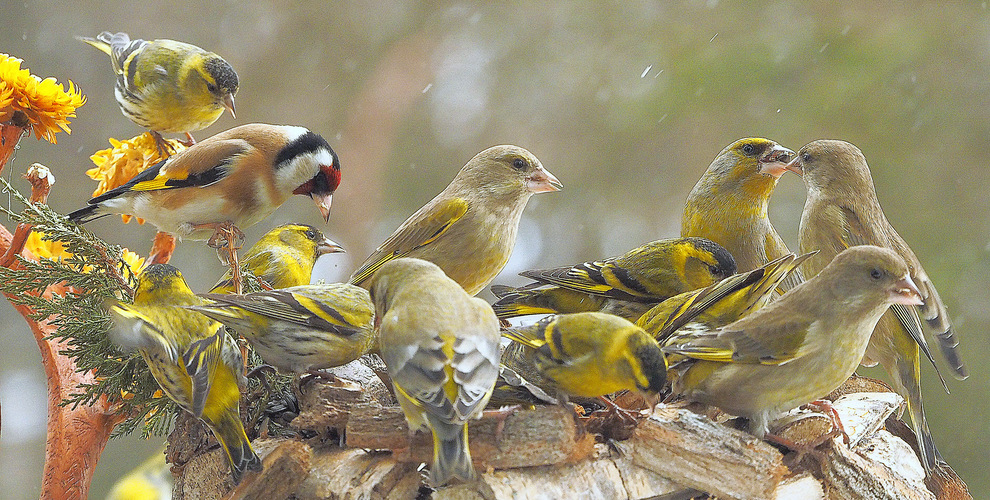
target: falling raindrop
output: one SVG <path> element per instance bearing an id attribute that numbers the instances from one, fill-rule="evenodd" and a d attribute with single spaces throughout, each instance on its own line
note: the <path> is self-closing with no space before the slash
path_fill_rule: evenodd
<path id="1" fill-rule="evenodd" d="M 652 65 L 648 65 L 642 73 L 640 78 L 644 78 L 649 72 L 652 68 Z"/>

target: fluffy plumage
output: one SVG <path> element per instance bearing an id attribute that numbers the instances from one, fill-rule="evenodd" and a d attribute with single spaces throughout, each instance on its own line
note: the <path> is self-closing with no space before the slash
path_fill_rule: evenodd
<path id="1" fill-rule="evenodd" d="M 731 255 L 721 246 L 702 238 L 674 238 L 654 241 L 634 249 L 621 256 L 552 269 L 524 271 L 521 275 L 536 281 L 519 289 L 494 285 L 491 290 L 499 299 L 492 307 L 500 318 L 536 314 L 600 311 L 618 315 L 633 322 L 644 312 L 663 300 L 675 295 L 707 286 L 735 273 L 736 265 Z"/>
<path id="2" fill-rule="evenodd" d="M 109 308 L 115 319 L 115 326 L 111 333 L 112 340 L 123 348 L 138 350 L 166 395 L 181 407 L 206 423 L 226 452 L 236 484 L 247 470 L 261 471 L 262 463 L 250 446 L 239 416 L 241 364 L 240 352 L 233 340 L 223 332 L 220 324 L 201 315 L 181 308 L 204 303 L 188 287 L 177 268 L 163 264 L 152 264 L 141 273 L 133 304 L 119 303 Z"/>
<path id="3" fill-rule="evenodd" d="M 226 325 L 247 339 L 265 362 L 282 370 L 301 374 L 343 365 L 370 351 L 376 339 L 373 326 L 374 310 L 367 290 L 350 284 L 337 283 L 305 285 L 239 295 L 210 293 L 201 296 L 212 303 L 188 307 Z"/>
<path id="4" fill-rule="evenodd" d="M 721 245 L 734 256 L 739 273 L 749 271 L 790 253 L 768 219 L 768 203 L 780 176 L 786 171 L 784 167 L 793 156 L 793 152 L 768 139 L 758 138 L 745 138 L 732 143 L 719 153 L 690 193 L 686 201 L 682 218 L 681 235 L 707 238 Z M 804 280 L 799 270 L 783 283 L 782 289 L 787 289 Z"/>
<path id="5" fill-rule="evenodd" d="M 662 347 L 674 374 L 673 391 L 695 401 L 716 406 L 730 413 L 750 419 L 752 432 L 761 437 L 766 434 L 770 422 L 784 412 L 828 394 L 853 374 L 865 350 L 874 326 L 891 304 L 921 304 L 920 294 L 910 277 L 907 264 L 892 251 L 872 246 L 861 246 L 846 250 L 815 277 L 799 285 L 759 310 L 722 328 L 694 330 L 682 329 Z"/>
<path id="6" fill-rule="evenodd" d="M 923 335 L 921 317 L 927 324 L 955 375 L 962 379 L 968 375 L 957 350 L 958 342 L 951 326 L 945 306 L 931 280 L 915 254 L 887 220 L 878 201 L 869 168 L 862 152 L 855 146 L 844 141 L 818 140 L 803 146 L 788 167 L 802 176 L 808 189 L 808 196 L 802 217 L 799 238 L 802 251 L 821 250 L 806 263 L 810 275 L 819 271 L 838 253 L 851 246 L 868 244 L 889 248 L 908 263 L 913 281 L 919 285 L 924 303 L 916 307 L 896 305 L 881 319 L 865 354 L 864 364 L 875 365 L 878 361 L 890 373 L 897 391 L 906 398 L 926 470 L 931 470 L 939 459 L 924 415 L 921 389 L 919 348 L 935 364 Z"/>
<path id="7" fill-rule="evenodd" d="M 109 55 L 115 76 L 114 96 L 123 114 L 137 124 L 156 132 L 187 133 L 204 129 L 216 121 L 226 108 L 234 116 L 234 96 L 238 89 L 238 76 L 230 64 L 218 55 L 191 44 L 165 39 L 147 41 L 140 39 L 131 40 L 127 33 L 102 32 L 95 38 L 81 37 L 77 38 Z"/>
<path id="8" fill-rule="evenodd" d="M 507 262 L 514 245 L 522 212 L 532 194 L 559 190 L 562 184 L 529 152 L 516 146 L 496 146 L 483 151 L 470 160 L 443 191 L 411 216 L 354 271 L 350 282 L 367 288 L 369 280 L 378 268 L 388 261 L 402 257 L 415 257 L 435 263 L 452 279 L 457 282 L 471 295 L 477 294 L 494 278 Z"/>
<path id="9" fill-rule="evenodd" d="M 602 396 L 624 390 L 637 391 L 651 395 L 659 393 L 666 382 L 666 364 L 657 342 L 641 328 L 620 317 L 598 312 L 552 315 L 526 327 L 507 329 L 503 335 L 524 348 L 521 356 L 511 356 L 508 367 L 538 386 L 559 397 L 577 396 L 590 398 Z"/>
<path id="10" fill-rule="evenodd" d="M 261 279 L 264 285 L 272 289 L 278 289 L 310 284 L 312 271 L 317 259 L 323 254 L 344 252 L 343 248 L 323 235 L 321 231 L 312 226 L 304 224 L 286 224 L 273 229 L 261 237 L 240 259 L 240 266 Z M 233 293 L 233 280 L 229 270 L 210 292 L 228 294 Z"/>
<path id="11" fill-rule="evenodd" d="M 329 219 L 332 195 L 340 181 L 340 166 L 336 154 L 321 136 L 302 127 L 261 124 L 248 124 L 231 129 L 211 137 L 139 173 L 127 183 L 89 200 L 88 206 L 70 213 L 69 219 L 81 224 L 112 213 L 134 215 L 150 222 L 160 230 L 184 238 L 203 241 L 213 235 L 217 224 L 229 221 L 243 230 L 271 214 L 293 194 L 309 195 L 317 205 L 325 219 Z"/>
<path id="12" fill-rule="evenodd" d="M 393 260 L 381 266 L 369 282 L 380 328 L 380 349 L 398 399 L 411 429 L 429 428 L 433 434 L 434 454 L 429 481 L 437 487 L 455 477 L 470 480 L 476 477 L 467 443 L 467 420 L 480 416 L 492 392 L 498 371 L 500 336 L 498 322 L 489 305 L 480 299 L 471 297 L 459 284 L 446 276 L 437 265 L 418 259 L 403 258 Z"/>

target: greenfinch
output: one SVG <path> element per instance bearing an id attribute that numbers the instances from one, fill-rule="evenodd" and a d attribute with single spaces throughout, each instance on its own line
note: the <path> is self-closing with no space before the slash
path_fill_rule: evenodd
<path id="1" fill-rule="evenodd" d="M 239 482 L 245 471 L 262 471 L 262 462 L 252 449 L 239 416 L 240 389 L 242 364 L 239 349 L 218 323 L 202 315 L 181 308 L 204 303 L 189 288 L 178 269 L 166 264 L 152 264 L 140 274 L 133 304 L 117 303 L 109 308 L 115 319 L 111 338 L 120 347 L 138 350 L 165 394 L 183 409 L 205 422 L 225 450 L 235 483 Z"/>
<path id="2" fill-rule="evenodd" d="M 857 147 L 844 141 L 818 140 L 803 146 L 787 167 L 802 175 L 808 192 L 799 230 L 799 243 L 802 251 L 821 250 L 806 263 L 810 275 L 819 272 L 837 253 L 855 245 L 875 245 L 890 249 L 906 261 L 911 271 L 911 277 L 920 288 L 924 303 L 915 308 L 904 304 L 896 305 L 881 319 L 865 354 L 864 365 L 871 366 L 879 362 L 891 375 L 895 389 L 906 398 L 926 471 L 930 471 L 935 466 L 938 455 L 924 414 L 921 387 L 919 347 L 934 365 L 934 361 L 922 332 L 922 317 L 933 332 L 942 353 L 957 377 L 965 378 L 967 373 L 957 350 L 958 343 L 943 302 L 916 255 L 886 219 L 877 198 L 871 174 L 864 155 Z"/>
<path id="3" fill-rule="evenodd" d="M 355 270 L 350 279 L 351 283 L 368 288 L 368 281 L 378 268 L 390 260 L 402 257 L 415 257 L 435 263 L 452 279 L 460 284 L 471 295 L 475 295 L 491 282 L 507 262 L 514 245 L 522 211 L 533 194 L 560 190 L 561 184 L 530 152 L 520 147 L 504 145 L 484 150 L 469 161 L 442 192 L 411 216 Z"/>
<path id="4" fill-rule="evenodd" d="M 341 179 L 339 160 L 328 143 L 319 135 L 303 127 L 274 125 L 256 123 L 239 126 L 208 138 L 142 171 L 125 184 L 89 200 L 87 206 L 67 214 L 69 219 L 80 224 L 114 213 L 133 215 L 146 220 L 163 232 L 191 240 L 207 240 L 222 223 L 231 223 L 239 229 L 245 229 L 270 215 L 293 194 L 306 195 L 313 199 L 325 220 L 329 219 L 332 196 Z"/>
<path id="5" fill-rule="evenodd" d="M 765 437 L 770 422 L 786 411 L 824 396 L 839 386 L 853 373 L 865 350 L 874 327 L 891 304 L 921 304 L 920 292 L 910 278 L 908 266 L 895 252 L 874 246 L 860 246 L 845 250 L 815 277 L 797 286 L 752 314 L 721 328 L 711 329 L 681 329 L 661 348 L 668 357 L 673 392 L 694 401 L 716 406 L 731 414 L 748 418 L 752 432 L 760 437 Z"/>
<path id="6" fill-rule="evenodd" d="M 209 303 L 188 307 L 230 328 L 248 340 L 254 349 L 266 363 L 281 370 L 300 374 L 309 373 L 346 364 L 369 352 L 375 345 L 373 318 L 375 310 L 367 290 L 350 284 L 336 283 L 305 285 L 240 295 L 211 293 L 201 295 Z"/>
<path id="7" fill-rule="evenodd" d="M 284 224 L 273 229 L 261 237 L 240 259 L 240 266 L 259 278 L 267 289 L 278 289 L 311 284 L 312 271 L 317 259 L 324 254 L 345 252 L 342 247 L 324 236 L 322 232 L 313 226 L 302 224 Z M 229 270 L 224 277 L 214 286 L 210 293 L 232 294 L 234 290 L 232 276 Z"/>
<path id="8" fill-rule="evenodd" d="M 654 241 L 633 249 L 621 256 L 552 269 L 524 271 L 521 275 L 536 281 L 519 289 L 494 285 L 491 290 L 500 299 L 492 306 L 500 319 L 533 314 L 589 312 L 594 311 L 608 312 L 635 321 L 643 313 L 658 303 L 674 295 L 708 286 L 735 273 L 736 265 L 732 255 L 719 245 L 702 238 L 674 238 Z"/>
<path id="9" fill-rule="evenodd" d="M 681 235 L 707 238 L 721 245 L 734 256 L 739 272 L 749 271 L 790 253 L 768 218 L 768 203 L 774 188 L 794 153 L 771 140 L 760 138 L 745 138 L 734 142 L 720 152 L 688 195 L 682 217 Z M 783 284 L 782 289 L 789 289 L 804 279 L 799 270 L 790 274 Z"/>
<path id="10" fill-rule="evenodd" d="M 498 374 L 500 334 L 498 320 L 487 303 L 471 295 L 433 263 L 416 258 L 400 258 L 385 263 L 375 272 L 369 284 L 379 324 L 380 350 L 398 400 L 411 430 L 426 428 L 432 431 L 434 452 L 429 482 L 436 487 L 445 484 L 454 478 L 473 480 L 476 476 L 468 446 L 467 419 L 480 417 L 492 392 Z"/>
<path id="11" fill-rule="evenodd" d="M 658 343 L 641 328 L 618 316 L 599 312 L 584 312 L 551 316 L 525 327 L 505 329 L 503 335 L 524 348 L 523 356 L 512 356 L 516 366 L 508 366 L 531 382 L 562 400 L 570 396 L 593 398 L 624 390 L 637 391 L 653 397 L 662 390 L 666 381 L 666 365 Z"/>
<path id="12" fill-rule="evenodd" d="M 239 86 L 238 77 L 231 65 L 218 55 L 191 44 L 165 39 L 152 40 L 130 39 L 127 33 L 102 32 L 94 38 L 82 37 L 77 38 L 109 55 L 116 78 L 114 96 L 123 114 L 136 124 L 152 130 L 161 148 L 163 142 L 160 132 L 185 133 L 191 141 L 191 132 L 203 129 L 215 122 L 226 108 L 233 117 L 235 112 L 234 98 Z"/>
<path id="13" fill-rule="evenodd" d="M 636 320 L 636 325 L 641 327 L 662 344 L 675 331 L 691 323 L 697 324 L 692 328 L 705 328 L 712 329 L 724 326 L 745 316 L 766 305 L 773 297 L 778 285 L 804 261 L 808 258 L 809 254 L 797 257 L 793 254 L 788 254 L 747 273 L 739 273 L 707 287 L 674 296 L 653 307 Z"/>

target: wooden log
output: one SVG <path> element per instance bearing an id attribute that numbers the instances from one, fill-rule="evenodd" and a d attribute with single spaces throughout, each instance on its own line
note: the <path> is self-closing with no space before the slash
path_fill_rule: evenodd
<path id="1" fill-rule="evenodd" d="M 416 464 L 396 461 L 389 452 L 377 452 L 354 449 L 344 449 L 332 447 L 314 450 L 312 470 L 296 491 L 295 496 L 298 500 L 312 500 L 332 498 L 384 498 L 409 499 L 416 498 L 422 480 Z"/>
<path id="2" fill-rule="evenodd" d="M 819 461 L 819 472 L 831 498 L 866 498 L 880 500 L 927 500 L 936 498 L 923 484 L 923 471 L 919 471 L 922 477 L 910 479 L 904 477 L 906 457 L 915 462 L 920 470 L 916 456 L 906 443 L 885 431 L 879 431 L 875 436 L 861 445 L 861 449 L 868 450 L 872 447 L 884 450 L 880 452 L 868 451 L 867 457 L 848 448 L 838 438 L 832 441 L 832 445 Z M 885 464 L 875 460 L 880 453 L 887 455 Z M 888 465 L 897 466 L 897 471 L 890 469 Z M 900 455 L 895 458 L 889 454 Z"/>

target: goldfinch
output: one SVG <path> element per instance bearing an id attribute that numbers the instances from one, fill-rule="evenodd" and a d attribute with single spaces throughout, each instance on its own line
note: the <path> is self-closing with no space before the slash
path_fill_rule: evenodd
<path id="1" fill-rule="evenodd" d="M 411 430 L 429 428 L 433 436 L 434 451 L 429 483 L 437 487 L 455 478 L 472 481 L 476 476 L 468 446 L 467 419 L 480 417 L 492 392 L 498 372 L 500 335 L 498 321 L 488 304 L 480 299 L 471 297 L 457 282 L 447 277 L 437 265 L 420 259 L 400 258 L 384 263 L 372 277 L 369 285 L 379 324 L 381 353 L 401 407 Z"/>
<path id="2" fill-rule="evenodd" d="M 721 245 L 734 256 L 739 272 L 750 271 L 790 253 L 768 218 L 768 202 L 777 183 L 794 153 L 771 140 L 760 138 L 743 138 L 729 145 L 718 154 L 688 196 L 682 217 L 681 235 L 707 238 Z M 804 279 L 799 271 L 791 274 L 783 284 L 783 289 L 789 289 Z"/>
<path id="3" fill-rule="evenodd" d="M 602 396 L 623 390 L 638 391 L 648 395 L 656 395 L 663 389 L 666 379 L 666 364 L 658 343 L 641 328 L 620 317 L 598 311 L 550 316 L 532 325 L 504 330 L 503 335 L 523 347 L 523 356 L 510 356 L 514 363 L 507 366 L 534 384 L 563 399 L 569 396 L 592 398 Z"/>
<path id="4" fill-rule="evenodd" d="M 68 214 L 70 220 L 81 224 L 112 213 L 133 215 L 145 219 L 162 231 L 186 239 L 203 240 L 211 237 L 219 224 L 229 222 L 241 229 L 247 228 L 271 214 L 293 194 L 308 195 L 314 200 L 325 220 L 329 219 L 332 195 L 340 183 L 340 166 L 336 154 L 321 136 L 302 127 L 261 124 L 248 124 L 231 129 L 206 139 L 138 174 L 125 184 L 89 200 L 88 206 Z"/>
<path id="5" fill-rule="evenodd" d="M 109 307 L 116 323 L 110 337 L 119 347 L 138 350 L 165 394 L 182 408 L 206 423 L 226 452 L 236 484 L 245 471 L 262 471 L 262 462 L 252 449 L 239 417 L 241 359 L 239 350 L 233 340 L 223 332 L 220 324 L 198 313 L 184 310 L 182 306 L 202 304 L 203 300 L 194 295 L 177 269 L 165 264 L 152 264 L 140 274 L 133 304 L 119 303 Z"/>
<path id="6" fill-rule="evenodd" d="M 534 283 L 515 289 L 502 286 L 493 286 L 491 291 L 500 299 L 492 306 L 500 319 L 533 314 L 603 311 L 634 321 L 643 313 L 660 302 L 674 295 L 708 286 L 735 273 L 736 265 L 731 254 L 719 245 L 702 238 L 674 238 L 654 241 L 631 250 L 622 256 L 553 269 L 524 271 L 520 275 L 533 279 Z"/>
<path id="7" fill-rule="evenodd" d="M 515 146 L 502 145 L 484 150 L 469 161 L 442 192 L 411 216 L 353 272 L 350 282 L 368 288 L 368 281 L 378 268 L 390 260 L 402 257 L 415 257 L 435 263 L 452 279 L 460 284 L 471 295 L 477 294 L 497 275 L 507 262 L 513 248 L 522 211 L 533 194 L 560 190 L 561 184 L 529 151 Z"/>
<path id="8" fill-rule="evenodd" d="M 261 237 L 240 259 L 240 266 L 261 279 L 264 285 L 270 289 L 277 289 L 310 284 L 312 276 L 312 271 L 317 259 L 323 254 L 344 252 L 343 248 L 323 235 L 321 231 L 312 226 L 304 224 L 284 224 L 273 229 Z M 233 294 L 233 280 L 229 270 L 226 275 L 216 284 L 209 293 Z"/>
<path id="9" fill-rule="evenodd" d="M 821 140 L 810 143 L 801 148 L 788 168 L 802 175 L 808 191 L 799 231 L 799 243 L 802 251 L 819 250 L 806 264 L 810 275 L 824 268 L 832 258 L 846 248 L 858 245 L 876 245 L 892 250 L 908 263 L 912 279 L 919 285 L 924 302 L 916 308 L 904 304 L 896 305 L 881 319 L 865 354 L 864 364 L 870 366 L 880 363 L 890 374 L 896 390 L 907 400 L 926 471 L 931 471 L 939 458 L 924 414 L 921 388 L 919 347 L 934 365 L 934 360 L 923 337 L 921 318 L 928 324 L 953 372 L 958 378 L 966 378 L 967 372 L 958 353 L 958 344 L 945 307 L 935 287 L 915 254 L 887 220 L 877 199 L 873 181 L 865 157 L 857 147 L 844 141 Z"/>
<path id="10" fill-rule="evenodd" d="M 707 287 L 680 294 L 666 300 L 644 313 L 635 323 L 662 344 L 675 331 L 689 324 L 695 329 L 702 328 L 713 329 L 727 325 L 765 306 L 774 296 L 774 292 L 782 281 L 811 255 L 807 254 L 797 257 L 793 254 L 788 254 L 750 272 L 736 274 Z"/>
<path id="11" fill-rule="evenodd" d="M 302 374 L 343 365 L 365 354 L 375 347 L 373 319 L 375 312 L 367 290 L 350 284 L 337 283 L 304 285 L 240 295 L 211 293 L 200 295 L 210 303 L 188 307 L 222 323 L 247 339 L 266 363 L 284 371 Z"/>
<path id="12" fill-rule="evenodd" d="M 190 132 L 201 130 L 212 124 L 227 110 L 234 116 L 234 96 L 238 89 L 238 76 L 230 64 L 218 55 L 191 44 L 165 39 L 147 41 L 140 39 L 131 40 L 126 33 L 101 32 L 96 38 L 80 37 L 76 38 L 109 55 L 116 78 L 114 90 L 115 98 L 124 116 L 140 126 L 151 129 L 160 145 L 165 143 L 159 133 L 186 133 L 191 140 Z"/>
<path id="13" fill-rule="evenodd" d="M 765 437 L 770 422 L 786 411 L 824 396 L 839 386 L 853 373 L 865 350 L 874 326 L 891 304 L 915 305 L 922 303 L 920 293 L 910 277 L 907 264 L 896 253 L 874 246 L 860 246 L 844 251 L 817 276 L 797 286 L 757 311 L 722 328 L 693 330 L 681 329 L 662 349 L 671 365 L 673 392 L 694 401 L 716 406 L 731 414 L 749 418 L 751 431 L 759 437 Z"/>

